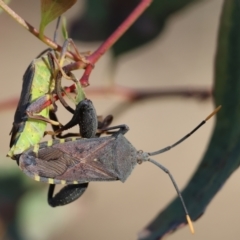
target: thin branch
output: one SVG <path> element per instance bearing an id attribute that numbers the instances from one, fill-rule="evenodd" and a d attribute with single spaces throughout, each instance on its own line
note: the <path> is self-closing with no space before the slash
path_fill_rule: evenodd
<path id="1" fill-rule="evenodd" d="M 85 87 L 89 85 L 89 77 L 94 65 L 99 59 L 102 55 L 106 53 L 106 51 L 110 49 L 115 43 L 132 25 L 141 15 L 151 3 L 153 1 L 151 0 L 141 0 L 141 1 L 137 6 L 131 13 L 115 31 L 109 36 L 107 40 L 102 43 L 97 50 L 96 50 L 90 55 L 86 57 L 86 60 L 90 62 L 91 63 L 87 66 L 85 71 L 81 79 L 80 78 L 80 83 Z M 75 62 L 66 67 L 66 69 L 78 69 L 79 67 L 79 63 Z"/>
<path id="2" fill-rule="evenodd" d="M 91 88 L 87 89 L 87 94 L 95 96 L 103 96 L 107 94 L 111 94 L 115 96 L 119 96 L 125 101 L 137 102 L 137 101 L 149 99 L 153 98 L 174 97 L 181 97 L 194 98 L 202 100 L 206 99 L 212 96 L 212 90 L 206 86 L 205 88 L 189 87 L 185 88 L 181 87 L 177 88 L 173 88 L 169 87 L 170 88 L 148 89 L 138 89 L 130 88 L 118 85 L 110 87 L 99 87 Z M 11 98 L 11 99 L 0 102 L 0 111 L 4 111 L 13 108 L 18 104 L 19 98 Z"/>
<path id="3" fill-rule="evenodd" d="M 89 86 L 89 77 L 95 64 L 99 59 L 108 49 L 112 47 L 115 42 L 126 32 L 129 28 L 139 17 L 151 3 L 153 0 L 142 0 L 137 6 L 131 13 L 123 22 L 104 43 L 101 44 L 99 48 L 90 55 L 86 57 L 86 62 L 81 61 L 75 54 L 67 52 L 67 57 L 70 53 L 70 55 L 76 62 L 70 64 L 65 66 L 65 70 L 73 70 L 81 68 L 85 68 L 83 75 L 79 81 L 84 86 Z M 61 51 L 62 47 L 53 42 L 52 40 L 44 36 L 43 40 L 39 36 L 39 32 L 32 26 L 24 20 L 13 11 L 1 0 L 0 1 L 0 6 L 13 18 L 21 25 L 35 36 L 48 45 L 54 49 Z M 67 92 L 71 92 L 75 89 L 75 85 L 73 85 L 66 89 Z M 51 103 L 50 101 L 45 104 L 45 107 L 49 106 Z"/>
<path id="4" fill-rule="evenodd" d="M 155 89 L 157 88 L 150 89 L 130 88 L 118 85 L 113 85 L 115 86 L 107 87 L 97 87 L 93 88 L 93 87 L 86 90 L 88 95 L 101 95 L 103 96 L 107 94 L 111 94 L 115 96 L 119 96 L 121 97 L 126 101 L 136 101 L 148 99 L 152 98 L 173 97 L 185 97 L 189 98 L 189 97 L 203 100 L 208 98 L 212 96 L 212 91 L 210 88 L 204 87 L 206 88 L 186 87 L 179 87 L 171 88 L 173 87 L 165 88 L 161 88 Z"/>
<path id="5" fill-rule="evenodd" d="M 9 110 L 12 108 L 16 108 L 17 103 L 18 105 L 19 99 L 20 98 L 11 98 L 6 100 L 0 101 L 0 111 L 4 111 Z"/>

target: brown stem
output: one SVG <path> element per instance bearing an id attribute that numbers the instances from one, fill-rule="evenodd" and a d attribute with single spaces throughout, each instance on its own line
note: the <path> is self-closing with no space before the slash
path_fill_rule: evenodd
<path id="1" fill-rule="evenodd" d="M 212 89 L 208 88 L 184 87 L 186 88 L 180 87 L 171 88 L 173 87 L 166 88 L 152 89 L 144 89 L 130 88 L 118 85 L 115 85 L 111 87 L 99 87 L 88 89 L 87 90 L 88 95 L 92 94 L 93 95 L 102 95 L 111 94 L 120 96 L 126 100 L 131 101 L 136 101 L 141 100 L 158 97 L 191 97 L 200 99 L 204 99 L 209 98 L 212 94 Z"/>
<path id="2" fill-rule="evenodd" d="M 148 89 L 135 89 L 122 86 L 116 85 L 112 87 L 103 87 L 89 88 L 86 92 L 90 95 L 95 95 L 93 96 L 99 95 L 103 96 L 107 94 L 112 94 L 115 96 L 121 96 L 124 100 L 134 102 L 151 98 L 160 97 L 188 97 L 199 99 L 206 99 L 212 96 L 212 90 L 206 86 L 205 88 L 189 87 L 185 88 L 181 87 L 170 88 Z M 18 98 L 12 98 L 5 101 L 0 102 L 0 111 L 7 110 L 16 106 L 19 100 Z M 66 90 L 69 92 L 72 91 L 70 87 Z M 51 100 L 47 104 L 51 105 Z M 57 99 L 57 96 L 54 98 Z"/>

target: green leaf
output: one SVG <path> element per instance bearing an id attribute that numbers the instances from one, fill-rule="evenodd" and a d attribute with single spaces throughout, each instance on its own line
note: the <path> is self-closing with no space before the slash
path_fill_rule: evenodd
<path id="1" fill-rule="evenodd" d="M 39 31 L 41 39 L 42 37 L 43 39 L 44 31 L 45 27 L 52 21 L 63 14 L 65 12 L 76 3 L 76 0 L 41 0 L 41 21 Z"/>
<path id="2" fill-rule="evenodd" d="M 217 115 L 217 119 L 213 134 L 210 143 L 206 152 L 196 171 L 183 192 L 183 197 L 190 214 L 192 220 L 197 220 L 204 212 L 209 203 L 234 171 L 239 167 L 240 161 L 240 149 L 239 147 L 240 141 L 240 69 L 240 7 L 239 0 L 225 0 L 223 7 L 218 38 L 217 54 L 215 64 L 215 75 L 214 98 L 216 106 L 221 104 L 222 108 Z M 178 228 L 182 224 L 186 223 L 185 217 L 178 197 L 168 205 L 166 209 L 161 212 L 146 228 L 150 235 L 149 237 L 141 238 L 146 240 L 157 239 L 174 229 Z"/>
<path id="3" fill-rule="evenodd" d="M 90 1 L 86 1 L 86 8 L 84 15 L 77 19 L 73 22 L 70 31 L 70 37 L 77 40 L 84 41 L 104 41 L 110 36 L 140 2 L 139 0 L 130 0 L 126 1 L 120 0 L 92 0 Z M 112 49 L 115 57 L 137 48 L 149 42 L 161 34 L 166 22 L 171 15 L 192 3 L 200 1 L 198 0 L 155 0 L 143 14 L 135 23 L 114 45 Z"/>

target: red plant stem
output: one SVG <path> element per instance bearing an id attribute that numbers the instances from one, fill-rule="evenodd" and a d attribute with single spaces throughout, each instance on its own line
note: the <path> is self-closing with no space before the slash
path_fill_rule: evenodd
<path id="1" fill-rule="evenodd" d="M 114 44 L 129 28 L 139 17 L 146 9 L 150 4 L 151 4 L 152 0 L 141 0 L 141 1 L 137 6 L 131 13 L 117 29 L 110 36 L 107 40 L 100 45 L 100 47 L 89 56 L 85 58 L 92 64 L 87 66 L 83 75 L 80 80 L 79 80 L 81 84 L 85 87 L 89 85 L 89 77 L 94 65 L 105 52 L 111 48 Z"/>
<path id="2" fill-rule="evenodd" d="M 81 85 L 85 87 L 89 85 L 89 77 L 94 65 L 105 52 L 111 48 L 114 44 L 129 28 L 139 17 L 151 3 L 153 1 L 151 0 L 141 0 L 141 1 L 137 6 L 132 12 L 116 30 L 110 36 L 107 40 L 100 45 L 98 49 L 94 51 L 91 55 L 87 56 L 86 59 L 90 64 L 87 66 L 83 75 L 79 81 L 80 81 Z M 65 67 L 68 70 L 79 69 L 79 64 L 78 62 L 74 62 Z M 75 87 L 76 86 L 72 85 L 71 88 Z"/>
<path id="3" fill-rule="evenodd" d="M 89 77 L 94 65 L 99 59 L 108 49 L 112 47 L 115 42 L 121 37 L 145 10 L 150 4 L 151 4 L 152 0 L 141 0 L 141 1 L 128 17 L 124 21 L 103 44 L 99 45 L 101 46 L 89 56 L 85 57 L 89 64 L 87 64 L 79 59 L 74 53 L 69 52 L 65 54 L 77 61 L 65 67 L 68 70 L 72 70 L 86 67 L 83 75 L 79 81 L 84 86 L 89 86 Z M 1 0 L 0 1 L 0 5 L 5 11 L 25 28 L 35 36 L 40 39 L 38 31 L 32 26 L 24 20 L 13 11 Z M 41 40 L 54 49 L 61 51 L 62 47 L 53 42 L 52 40 L 44 36 L 44 39 Z M 65 90 L 69 92 L 75 90 L 75 85 L 71 85 L 70 87 Z M 45 108 L 51 104 L 51 100 L 45 103 Z M 59 100 L 57 96 L 55 96 L 55 100 Z"/>
<path id="4" fill-rule="evenodd" d="M 151 0 L 141 0 L 141 1 L 137 6 L 131 13 L 124 21 L 113 33 L 105 42 L 101 44 L 99 48 L 96 50 L 90 55 L 86 57 L 86 59 L 89 63 L 85 69 L 83 75 L 80 80 L 79 80 L 82 86 L 85 87 L 89 85 L 89 77 L 94 65 L 99 59 L 108 49 L 112 47 L 115 42 L 126 32 L 129 28 L 139 17 L 151 3 L 153 1 Z M 75 62 L 65 66 L 65 70 L 70 70 L 79 69 L 79 62 Z M 75 85 L 72 85 L 64 90 L 68 91 L 66 92 L 70 92 L 75 89 Z M 58 96 L 55 96 L 54 100 L 58 100 Z M 46 106 L 48 106 L 52 103 L 49 101 Z"/>
<path id="5" fill-rule="evenodd" d="M 110 36 L 106 41 L 102 43 L 98 49 L 89 56 L 85 57 L 91 64 L 86 69 L 81 79 L 80 78 L 80 83 L 84 86 L 88 86 L 89 84 L 89 77 L 94 65 L 104 53 L 112 47 L 115 43 L 129 28 L 139 17 L 146 9 L 150 4 L 151 4 L 152 0 L 142 0 L 132 12 L 116 30 Z"/>
<path id="6" fill-rule="evenodd" d="M 89 77 L 93 69 L 93 65 L 89 64 L 86 68 L 84 73 L 80 80 L 81 85 L 84 86 L 88 86 L 89 84 Z"/>

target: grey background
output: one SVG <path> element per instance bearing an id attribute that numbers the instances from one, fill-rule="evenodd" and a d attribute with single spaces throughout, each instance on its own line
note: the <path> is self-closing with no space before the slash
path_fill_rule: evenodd
<path id="1" fill-rule="evenodd" d="M 128 180 L 123 184 L 119 182 L 99 183 L 91 183 L 89 188 L 82 198 L 66 207 L 53 209 L 48 206 L 46 200 L 47 188 L 38 194 L 29 194 L 23 199 L 21 209 L 22 213 L 20 221 L 27 239 L 41 240 L 52 239 L 136 239 L 136 234 L 162 209 L 175 197 L 176 193 L 170 181 L 166 175 L 150 163 L 145 163 L 136 168 Z M 205 86 L 210 88 L 213 83 L 213 69 L 217 31 L 222 0 L 201 1 L 191 6 L 172 17 L 169 22 L 163 36 L 138 50 L 123 56 L 120 60 L 113 80 L 117 83 L 125 86 L 146 88 L 150 87 L 191 86 Z M 213 104 L 211 99 L 202 102 L 194 99 L 174 98 L 159 99 L 155 98 L 135 105 L 114 121 L 114 125 L 125 123 L 132 129 L 126 135 L 136 148 L 148 151 L 153 151 L 169 145 L 192 129 L 213 110 Z M 1 80 L 0 97 L 1 101 L 19 96 L 20 92 L 23 73 L 33 58 L 46 47 L 39 40 L 32 36 L 5 13 L 0 16 L 0 76 Z M 194 224 L 196 233 L 193 237 L 186 227 L 169 236 L 168 240 L 183 239 L 199 240 L 206 239 L 236 239 L 240 234 L 239 222 L 240 216 L 240 194 L 239 185 L 240 175 L 236 171 L 208 207 L 206 213 Z M 200 130 L 187 141 L 173 150 L 160 156 L 153 157 L 170 169 L 180 187 L 183 188 L 201 159 L 207 146 L 214 122 L 213 118 Z M 9 135 L 13 119 L 14 109 L 10 109 L 1 113 L 1 125 L 0 152 L 3 160 L 0 167 L 13 168 L 17 167 L 14 161 L 4 157 L 8 151 Z M 38 27 L 40 16 L 39 7 L 40 1 L 21 0 L 21 1 L 12 0 L 11 7 L 19 14 L 34 26 Z M 96 65 L 90 80 L 91 86 L 100 86 L 109 84 L 112 79 L 109 73 L 110 59 L 107 53 Z M 123 100 L 120 96 L 108 95 L 103 96 L 87 95 L 92 99 L 99 114 L 106 115 L 115 106 Z M 95 50 L 98 44 L 90 44 L 82 43 L 78 45 L 80 51 Z M 75 7 L 66 14 L 70 21 L 78 12 L 82 1 L 78 1 Z M 60 119 L 64 124 L 71 116 L 60 108 Z M 47 36 L 52 36 L 54 23 L 47 30 Z"/>

